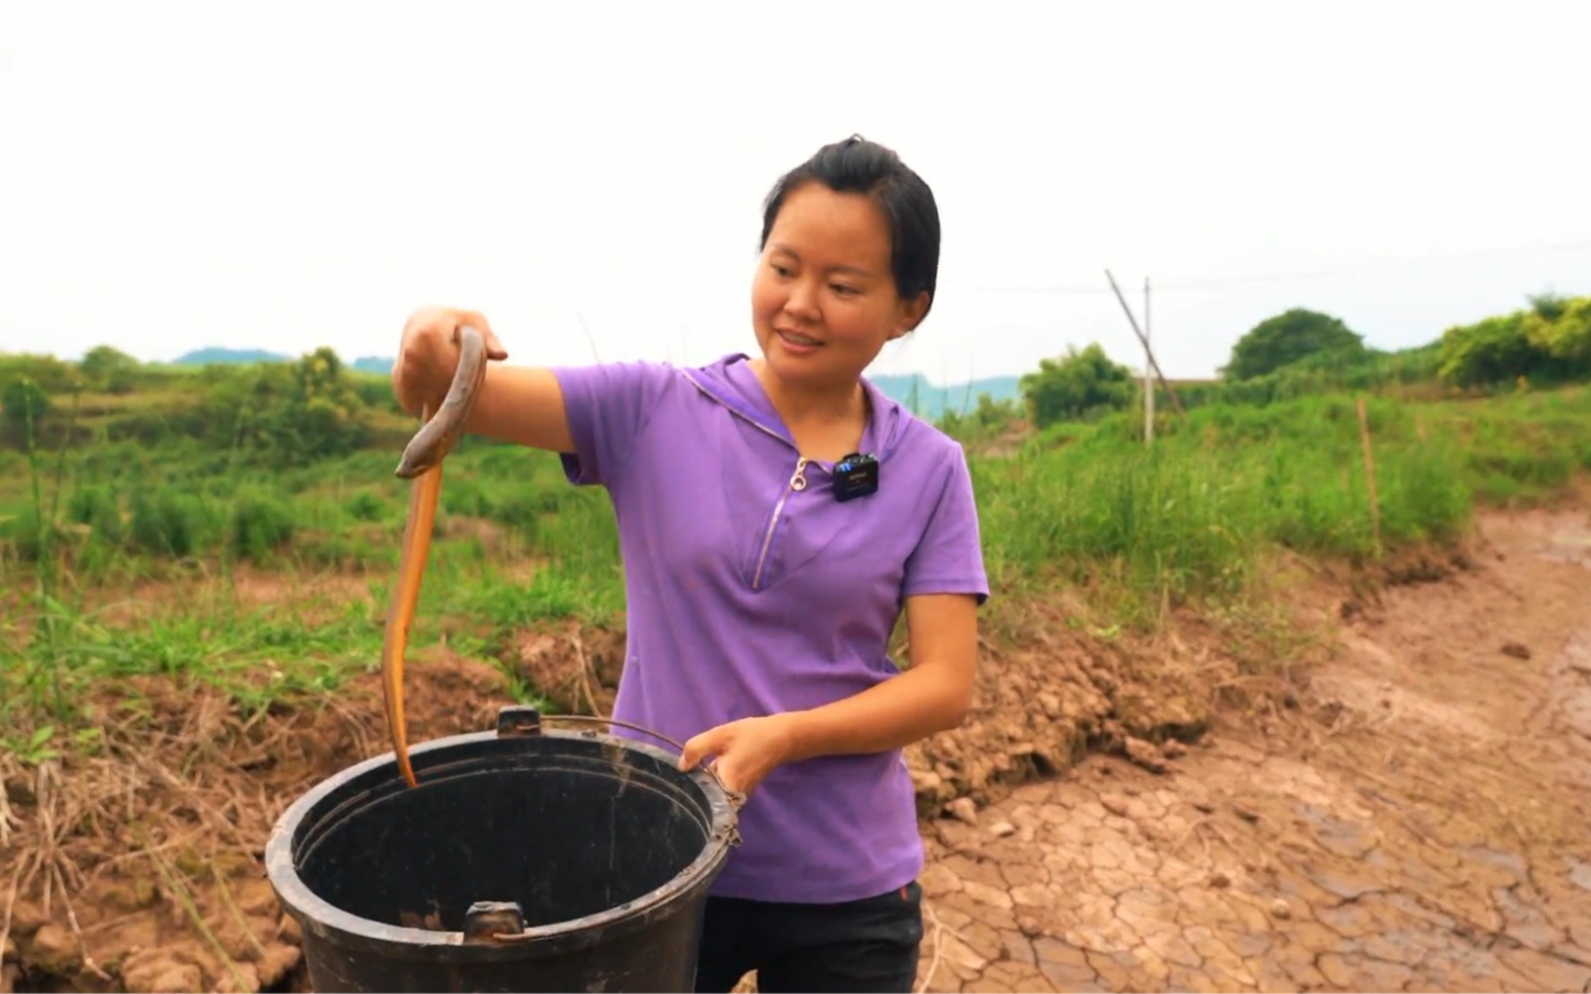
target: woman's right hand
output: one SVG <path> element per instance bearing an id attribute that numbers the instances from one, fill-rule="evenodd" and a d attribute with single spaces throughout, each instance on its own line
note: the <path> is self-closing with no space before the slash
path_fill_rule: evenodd
<path id="1" fill-rule="evenodd" d="M 441 307 L 426 307 L 415 311 L 405 324 L 391 375 L 394 392 L 399 405 L 411 415 L 418 417 L 423 407 L 435 412 L 446 395 L 457 368 L 460 352 L 458 333 L 462 326 L 472 326 L 485 337 L 488 359 L 499 361 L 506 359 L 507 354 L 483 315 L 474 311 Z"/>

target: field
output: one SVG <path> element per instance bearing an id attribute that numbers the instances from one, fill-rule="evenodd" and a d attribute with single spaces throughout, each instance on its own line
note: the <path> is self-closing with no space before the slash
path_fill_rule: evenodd
<path id="1" fill-rule="evenodd" d="M 933 863 L 923 982 L 933 989 L 1171 988 L 1376 985 L 1392 975 L 1335 973 L 1347 932 L 1305 956 L 1313 973 L 1260 977 L 1208 920 L 1187 921 L 1173 943 L 1146 927 L 1135 944 L 1111 932 L 1146 885 L 1105 879 L 1099 923 L 1084 914 L 1068 854 L 1104 845 L 1119 875 L 1176 864 L 1193 876 L 1141 900 L 1190 906 L 1195 877 L 1223 895 L 1269 892 L 1277 877 L 1221 861 L 1235 834 L 1297 818 L 1272 798 L 1199 830 L 1213 782 L 1305 776 L 1252 741 L 1328 755 L 1321 737 L 1357 741 L 1341 686 L 1328 702 L 1318 675 L 1374 656 L 1360 624 L 1413 625 L 1399 606 L 1437 613 L 1422 597 L 1471 597 L 1467 616 L 1511 617 L 1474 583 L 1534 582 L 1487 564 L 1500 522 L 1535 522 L 1534 549 L 1584 518 L 1580 489 L 1591 460 L 1591 388 L 1520 389 L 1483 396 L 1400 390 L 1307 393 L 1266 404 L 1205 403 L 1180 420 L 1163 412 L 1151 447 L 1129 414 L 968 442 L 994 596 L 986 612 L 978 701 L 968 724 L 909 751 Z M 10 423 L 0 458 L 0 938 L 6 958 L 0 989 L 285 990 L 302 984 L 294 925 L 282 917 L 258 864 L 270 823 L 304 789 L 357 759 L 387 751 L 375 671 L 408 492 L 391 474 L 412 425 L 392 411 L 384 380 L 316 364 L 313 357 L 243 392 L 217 371 L 150 374 L 139 384 L 53 397 L 49 417 Z M 622 581 L 610 505 L 601 491 L 568 486 L 553 456 L 469 440 L 446 464 L 442 514 L 411 643 L 410 741 L 487 728 L 498 705 L 516 700 L 567 713 L 607 712 L 624 658 Z M 1318 873 L 1258 905 L 1274 927 L 1290 898 L 1294 926 L 1328 927 Z M 1562 843 L 1561 824 L 1514 819 L 1515 851 Z M 1050 867 L 1051 892 L 1022 894 L 1000 863 Z M 1516 964 L 1482 982 L 1567 990 L 1558 979 Z M 1483 909 L 1461 917 L 1530 950 L 1558 940 L 1521 938 Z M 1587 634 L 1567 611 L 1535 605 L 1565 642 Z M 1321 818 L 1332 805 L 1318 775 L 1295 790 Z M 1421 636 L 1492 638 L 1452 618 Z M 1176 817 L 1189 827 L 1176 839 L 1129 827 Z M 1563 932 L 1565 947 L 1591 951 L 1591 934 Z M 1441 829 L 1418 844 L 1449 858 Z M 1400 965 L 1439 988 L 1432 967 Z M 1550 596 L 1580 596 L 1568 578 Z"/>

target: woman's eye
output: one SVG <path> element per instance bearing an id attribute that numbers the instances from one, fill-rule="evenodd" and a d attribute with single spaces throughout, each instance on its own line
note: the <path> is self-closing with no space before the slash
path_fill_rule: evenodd
<path id="1" fill-rule="evenodd" d="M 850 295 L 858 292 L 853 288 L 845 285 L 837 284 L 832 284 L 831 289 L 836 293 L 842 296 Z"/>

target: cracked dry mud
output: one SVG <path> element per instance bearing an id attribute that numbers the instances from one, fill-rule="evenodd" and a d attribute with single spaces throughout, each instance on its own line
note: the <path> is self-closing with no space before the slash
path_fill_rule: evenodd
<path id="1" fill-rule="evenodd" d="M 1161 776 L 1111 757 L 1092 756 L 1060 779 L 1023 785 L 966 820 L 946 816 L 926 826 L 925 933 L 919 991 L 1188 990 L 1591 990 L 1591 532 L 1583 515 L 1537 513 L 1487 520 L 1476 568 L 1437 584 L 1394 589 L 1347 627 L 1342 654 L 1313 675 L 1298 720 L 1270 735 L 1225 722 Z"/>

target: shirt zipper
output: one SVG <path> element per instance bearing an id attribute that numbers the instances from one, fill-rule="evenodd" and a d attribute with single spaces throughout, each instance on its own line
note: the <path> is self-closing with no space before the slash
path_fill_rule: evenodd
<path id="1" fill-rule="evenodd" d="M 752 581 L 752 590 L 760 590 L 760 582 L 777 525 L 791 493 L 803 491 L 807 485 L 805 469 L 813 461 L 805 457 L 800 457 L 788 485 L 776 504 L 765 534 Z M 728 404 L 724 404 L 727 410 L 759 430 L 795 449 L 794 444 L 788 439 Z M 691 376 L 687 374 L 686 379 L 704 395 L 715 402 L 722 403 Z"/>
<path id="2" fill-rule="evenodd" d="M 760 582 L 767 557 L 776 528 L 788 498 L 792 493 L 803 491 L 806 487 L 805 469 L 811 460 L 801 456 L 786 489 L 781 495 L 775 507 L 767 528 L 755 571 L 752 584 L 753 590 L 760 590 Z"/>

